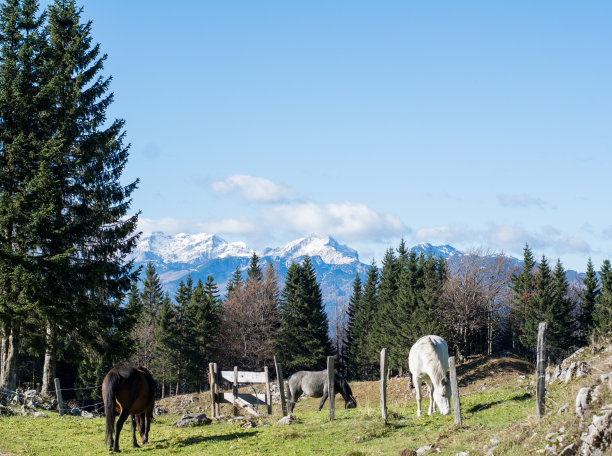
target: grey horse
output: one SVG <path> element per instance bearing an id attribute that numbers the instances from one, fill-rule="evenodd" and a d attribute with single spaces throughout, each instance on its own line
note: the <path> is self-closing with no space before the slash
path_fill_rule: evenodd
<path id="1" fill-rule="evenodd" d="M 299 371 L 290 376 L 288 383 L 289 387 L 288 391 L 289 411 L 292 412 L 299 397 L 303 394 L 310 397 L 321 397 L 321 399 L 318 410 L 321 410 L 329 395 L 328 374 L 326 369 L 321 371 Z M 355 408 L 357 404 L 347 381 L 339 375 L 335 375 L 334 382 L 334 391 L 340 393 L 345 401 L 345 408 Z"/>

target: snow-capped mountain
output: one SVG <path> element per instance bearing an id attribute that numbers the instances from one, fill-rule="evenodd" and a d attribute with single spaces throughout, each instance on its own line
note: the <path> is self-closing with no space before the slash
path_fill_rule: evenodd
<path id="1" fill-rule="evenodd" d="M 228 242 L 218 236 L 203 233 L 194 235 L 180 234 L 173 236 L 158 232 L 142 236 L 132 255 L 137 266 L 146 266 L 147 262 L 152 262 L 164 286 L 173 295 L 180 281 L 191 275 L 194 281 L 200 279 L 205 280 L 208 275 L 212 275 L 219 286 L 221 293 L 225 292 L 227 282 L 237 267 L 245 272 L 253 253 L 258 254 L 263 271 L 269 262 L 275 267 L 281 286 L 287 269 L 293 262 L 301 262 L 306 255 L 310 256 L 323 292 L 323 298 L 329 312 L 337 300 L 347 298 L 352 291 L 352 282 L 356 273 L 365 276 L 368 266 L 360 262 L 357 251 L 339 243 L 331 237 L 313 234 L 304 238 L 298 239 L 278 248 L 268 248 L 261 252 L 251 249 L 241 242 Z"/>
<path id="2" fill-rule="evenodd" d="M 438 246 L 434 246 L 429 243 L 420 243 L 410 248 L 410 252 L 411 251 L 415 252 L 417 256 L 422 253 L 425 257 L 429 256 L 440 257 L 444 258 L 445 260 L 455 255 L 460 255 L 464 253 L 449 245 Z"/>
<path id="3" fill-rule="evenodd" d="M 153 263 L 164 287 L 173 295 L 180 281 L 186 279 L 189 274 L 196 283 L 198 279 L 206 280 L 207 275 L 212 275 L 221 293 L 225 294 L 226 284 L 237 267 L 245 273 L 254 252 L 258 254 L 263 271 L 272 262 L 278 276 L 279 284 L 282 286 L 287 268 L 294 262 L 301 262 L 307 254 L 311 259 L 321 287 L 326 309 L 329 313 L 336 303 L 348 300 L 352 292 L 352 283 L 357 273 L 364 281 L 369 266 L 360 261 L 357 251 L 345 245 L 339 243 L 331 237 L 314 234 L 292 241 L 281 247 L 265 249 L 257 252 L 242 242 L 228 242 L 218 236 L 204 233 L 191 235 L 185 234 L 169 235 L 159 232 L 142 235 L 137 247 L 132 254 L 136 266 L 145 266 L 149 262 Z M 419 255 L 441 257 L 446 260 L 464 253 L 449 245 L 435 246 L 428 243 L 421 243 L 409 249 Z M 581 283 L 581 278 L 585 275 L 572 271 L 567 271 L 568 281 Z M 513 259 L 518 267 L 523 267 L 522 260 Z"/>

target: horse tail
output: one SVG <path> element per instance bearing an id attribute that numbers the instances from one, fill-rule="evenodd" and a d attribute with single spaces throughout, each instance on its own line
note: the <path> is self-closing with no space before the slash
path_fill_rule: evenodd
<path id="1" fill-rule="evenodd" d="M 113 439 L 115 423 L 114 415 L 115 411 L 115 403 L 116 393 L 120 377 L 117 371 L 111 370 L 104 379 L 105 390 L 103 399 L 104 403 L 104 409 L 106 425 L 105 436 L 105 445 L 108 445 L 109 440 Z"/>

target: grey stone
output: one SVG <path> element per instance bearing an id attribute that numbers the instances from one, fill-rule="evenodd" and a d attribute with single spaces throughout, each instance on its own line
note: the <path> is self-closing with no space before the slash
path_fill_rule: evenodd
<path id="1" fill-rule="evenodd" d="M 82 417 L 89 418 L 93 418 L 94 416 L 95 415 L 91 412 L 84 410 L 83 409 L 80 416 Z"/>
<path id="2" fill-rule="evenodd" d="M 592 423 L 589 425 L 586 431 L 582 433 L 581 438 L 582 444 L 580 448 L 580 455 L 589 456 L 596 454 L 603 454 L 612 448 L 612 411 L 607 411 L 602 415 L 593 415 Z"/>
<path id="3" fill-rule="evenodd" d="M 588 404 L 590 400 L 590 388 L 586 387 L 581 388 L 576 397 L 575 405 L 576 413 L 582 420 L 588 407 Z"/>
<path id="4" fill-rule="evenodd" d="M 193 413 L 183 415 L 180 419 L 174 422 L 174 425 L 178 427 L 193 426 L 208 424 L 212 421 L 206 417 L 206 415 L 202 413 L 199 414 Z"/>
<path id="5" fill-rule="evenodd" d="M 416 454 L 419 455 L 423 455 L 427 453 L 429 451 L 433 449 L 433 445 L 429 444 L 428 444 L 426 445 L 425 445 L 416 450 Z"/>
<path id="6" fill-rule="evenodd" d="M 278 420 L 276 424 L 279 425 L 289 425 L 293 424 L 296 420 L 295 416 L 293 415 L 288 415 L 286 416 L 285 416 L 279 420 Z"/>

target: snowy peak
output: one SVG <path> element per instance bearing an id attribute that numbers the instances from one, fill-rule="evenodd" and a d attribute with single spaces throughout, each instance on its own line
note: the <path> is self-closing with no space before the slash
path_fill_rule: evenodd
<path id="1" fill-rule="evenodd" d="M 320 257 L 324 263 L 337 265 L 354 263 L 359 261 L 358 254 L 355 250 L 345 245 L 339 244 L 336 240 L 329 236 L 323 236 L 316 234 L 312 234 L 307 237 L 292 241 L 282 247 L 274 249 L 267 249 L 263 254 L 264 257 L 281 258 L 287 261 L 296 261 L 306 256 L 315 257 Z"/>
<path id="2" fill-rule="evenodd" d="M 421 243 L 414 246 L 410 249 L 411 252 L 415 252 L 418 257 L 422 252 L 424 256 L 443 257 L 441 258 L 447 259 L 455 255 L 460 255 L 463 253 L 449 245 L 435 246 L 429 243 Z"/>
<path id="3" fill-rule="evenodd" d="M 218 258 L 235 257 L 250 257 L 253 251 L 242 242 L 229 243 L 218 236 L 204 233 L 191 235 L 181 233 L 173 236 L 158 232 L 154 232 L 142 236 L 133 254 L 135 262 L 158 261 L 164 263 L 194 263 Z"/>

